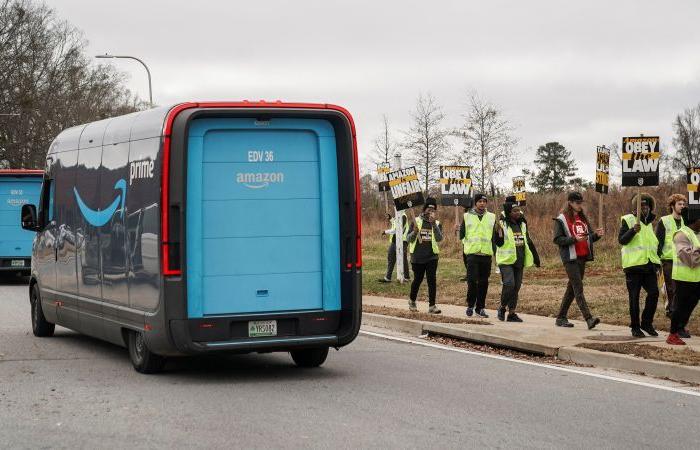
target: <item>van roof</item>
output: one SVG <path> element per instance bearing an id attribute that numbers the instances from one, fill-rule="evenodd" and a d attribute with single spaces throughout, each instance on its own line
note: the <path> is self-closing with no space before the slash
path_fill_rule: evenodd
<path id="1" fill-rule="evenodd" d="M 90 147 L 151 138 L 169 134 L 174 117 L 183 110 L 193 108 L 262 108 L 301 109 L 327 109 L 339 111 L 345 115 L 350 121 L 352 135 L 355 136 L 355 126 L 349 113 L 342 107 L 330 104 L 304 103 L 288 103 L 277 100 L 270 102 L 263 100 L 253 102 L 246 100 L 229 102 L 188 102 L 158 107 L 68 128 L 60 133 L 53 141 L 48 152 L 50 154 Z"/>

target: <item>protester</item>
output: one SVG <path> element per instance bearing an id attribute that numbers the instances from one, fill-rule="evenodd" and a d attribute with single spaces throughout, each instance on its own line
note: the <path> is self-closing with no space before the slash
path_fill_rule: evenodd
<path id="1" fill-rule="evenodd" d="M 659 293 L 656 272 L 661 262 L 657 253 L 659 243 L 653 230 L 652 224 L 656 216 L 653 212 L 655 204 L 654 200 L 649 194 L 641 194 L 641 215 L 638 222 L 636 215 L 631 213 L 621 217 L 621 224 L 617 241 L 622 245 L 621 249 L 622 265 L 625 275 L 629 298 L 630 327 L 633 337 L 645 337 L 642 330 L 652 336 L 659 336 L 653 326 L 653 321 L 657 306 Z M 647 294 L 640 322 L 639 300 L 642 287 Z M 637 206 L 637 194 L 632 199 L 632 207 L 636 212 Z"/>
<path id="2" fill-rule="evenodd" d="M 686 205 L 686 197 L 680 194 L 673 194 L 668 199 L 669 214 L 662 217 L 657 224 L 655 233 L 659 243 L 657 252 L 661 261 L 667 300 L 666 307 L 666 316 L 670 318 L 674 307 L 675 287 L 672 278 L 673 256 L 674 252 L 672 239 L 675 233 L 680 230 L 684 223 L 680 213 Z M 682 338 L 686 333 L 684 329 L 680 334 Z"/>
<path id="3" fill-rule="evenodd" d="M 416 301 L 419 289 L 424 277 L 427 278 L 429 303 L 429 313 L 440 315 L 441 311 L 436 305 L 436 275 L 439 257 L 439 248 L 438 244 L 443 238 L 442 230 L 439 222 L 435 219 L 437 203 L 434 198 L 428 197 L 425 202 L 422 214 L 411 223 L 407 238 L 411 255 L 411 263 L 414 274 L 414 279 L 411 285 L 409 307 L 410 311 L 417 311 Z"/>
<path id="4" fill-rule="evenodd" d="M 466 256 L 467 262 L 467 303 L 466 316 L 472 316 L 475 312 L 479 317 L 487 318 L 488 314 L 484 311 L 493 254 L 493 235 L 496 224 L 496 214 L 487 211 L 488 199 L 484 194 L 475 194 L 474 199 L 475 207 L 465 214 L 460 229 L 460 237 L 463 243 L 463 252 Z"/>
<path id="5" fill-rule="evenodd" d="M 522 214 L 521 208 L 514 202 L 506 202 L 503 206 L 503 215 L 493 239 L 496 246 L 496 263 L 500 269 L 503 286 L 501 296 L 501 303 L 497 316 L 500 321 L 517 322 L 522 322 L 516 312 L 519 293 L 522 283 L 524 268 L 534 265 L 540 267 L 540 261 L 538 253 L 527 232 L 527 227 Z M 506 320 L 506 307 L 508 311 L 508 315 Z"/>
<path id="6" fill-rule="evenodd" d="M 670 332 L 666 342 L 672 345 L 685 345 L 685 342 L 681 339 L 680 332 L 685 329 L 692 313 L 700 298 L 700 216 L 688 217 L 689 212 L 687 208 L 683 212 L 684 220 L 688 225 L 683 225 L 679 231 L 675 232 L 673 239 L 674 247 L 672 277 L 675 283 L 676 302 L 672 314 Z"/>
<path id="7" fill-rule="evenodd" d="M 389 235 L 390 244 L 387 255 L 387 271 L 385 277 L 378 280 L 381 282 L 387 283 L 391 282 L 392 276 L 396 261 L 396 220 L 389 214 L 387 214 L 387 219 L 390 223 L 390 229 L 384 230 L 382 234 Z M 407 219 L 405 215 L 402 215 L 403 245 L 403 266 L 404 280 L 410 280 L 408 257 L 408 243 L 407 238 L 408 232 Z"/>
<path id="8" fill-rule="evenodd" d="M 597 241 L 605 235 L 601 227 L 591 234 L 589 222 L 583 210 L 583 196 L 578 192 L 571 192 L 567 198 L 567 202 L 558 217 L 554 218 L 554 243 L 559 246 L 560 254 L 568 279 L 568 283 L 555 324 L 561 327 L 574 327 L 567 318 L 569 308 L 574 298 L 587 324 L 588 329 L 592 329 L 600 322 L 599 318 L 591 316 L 584 294 L 583 285 L 586 263 L 594 259 L 593 243 Z"/>

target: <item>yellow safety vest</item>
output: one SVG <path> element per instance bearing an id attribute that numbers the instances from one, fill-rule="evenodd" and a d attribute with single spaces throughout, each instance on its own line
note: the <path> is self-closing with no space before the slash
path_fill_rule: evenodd
<path id="1" fill-rule="evenodd" d="M 504 231 L 504 244 L 496 249 L 496 265 L 511 265 L 515 263 L 517 259 L 517 251 L 515 243 L 515 236 L 513 231 L 506 223 L 502 223 L 501 226 Z M 531 267 L 534 263 L 534 258 L 527 240 L 527 228 L 524 222 L 520 224 L 523 237 L 525 243 L 524 248 L 525 252 L 524 267 Z"/>
<path id="2" fill-rule="evenodd" d="M 418 239 L 418 235 L 422 227 L 423 221 L 422 217 L 416 217 L 415 221 L 417 232 L 416 236 L 413 241 L 409 243 L 409 252 L 414 253 L 415 248 L 417 244 Z M 438 244 L 435 238 L 435 234 L 433 232 L 431 235 L 431 241 L 432 249 L 433 253 L 437 255 L 440 252 Z M 439 226 L 440 222 L 436 220 L 435 225 Z"/>
<path id="3" fill-rule="evenodd" d="M 406 225 L 403 229 L 403 241 L 405 242 L 407 241 L 408 231 L 409 227 L 407 222 Z M 390 230 L 395 231 L 396 229 L 396 225 L 395 218 L 391 218 L 391 226 Z M 391 234 L 388 237 L 390 243 L 395 234 Z"/>
<path id="4" fill-rule="evenodd" d="M 496 215 L 490 212 L 485 212 L 481 220 L 476 214 L 470 212 L 464 214 L 465 234 L 463 241 L 463 250 L 465 254 L 474 254 L 493 255 L 492 241 L 494 224 L 496 219 Z"/>
<path id="5" fill-rule="evenodd" d="M 661 260 L 672 260 L 674 256 L 674 250 L 673 237 L 677 231 L 679 231 L 685 224 L 684 220 L 681 217 L 681 227 L 677 227 L 676 222 L 671 214 L 661 217 L 661 221 L 665 229 L 665 238 L 661 256 Z"/>
<path id="6" fill-rule="evenodd" d="M 691 282 L 700 282 L 700 266 L 692 268 L 684 264 L 679 258 L 674 246 L 673 257 L 672 280 Z M 700 240 L 692 229 L 684 225 L 674 235 L 680 232 L 684 233 L 689 239 L 695 249 L 700 248 Z"/>
<path id="7" fill-rule="evenodd" d="M 622 263 L 622 267 L 625 268 L 644 265 L 650 262 L 656 264 L 660 264 L 660 259 L 657 254 L 658 246 L 658 240 L 653 231 L 652 224 L 644 224 L 640 222 L 641 229 L 628 244 L 622 246 L 621 251 Z M 621 222 L 627 222 L 628 228 L 632 229 L 637 222 L 636 218 L 632 213 L 621 217 Z"/>

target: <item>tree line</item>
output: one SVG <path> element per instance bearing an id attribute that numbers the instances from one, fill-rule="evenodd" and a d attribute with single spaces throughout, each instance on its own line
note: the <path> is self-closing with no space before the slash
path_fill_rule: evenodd
<path id="1" fill-rule="evenodd" d="M 0 168 L 43 168 L 45 155 L 52 140 L 61 131 L 72 126 L 143 109 L 148 105 L 134 95 L 124 86 L 125 76 L 106 65 L 95 65 L 86 53 L 87 42 L 80 30 L 58 17 L 54 10 L 44 4 L 30 0 L 0 0 Z"/>

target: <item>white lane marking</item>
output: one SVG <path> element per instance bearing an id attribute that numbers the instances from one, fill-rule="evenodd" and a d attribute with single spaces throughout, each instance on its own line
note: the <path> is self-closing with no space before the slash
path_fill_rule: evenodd
<path id="1" fill-rule="evenodd" d="M 359 333 L 384 339 L 428 347 L 482 357 L 538 367 L 597 378 L 612 381 L 652 388 L 699 397 L 700 397 L 700 392 L 696 392 L 678 388 L 622 378 L 579 370 L 567 367 L 511 358 L 504 356 L 478 352 L 437 344 L 428 342 L 424 342 L 362 330 Z"/>

